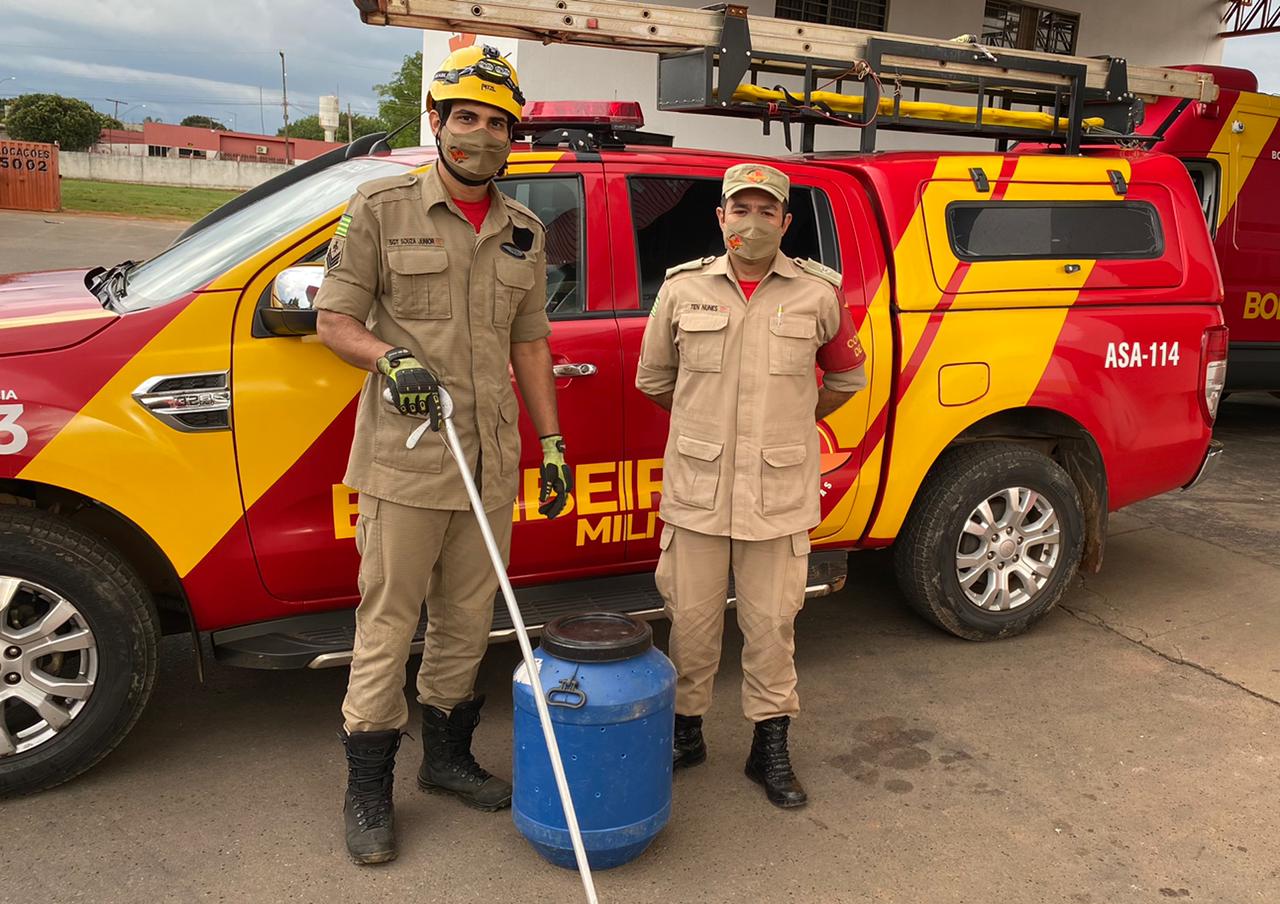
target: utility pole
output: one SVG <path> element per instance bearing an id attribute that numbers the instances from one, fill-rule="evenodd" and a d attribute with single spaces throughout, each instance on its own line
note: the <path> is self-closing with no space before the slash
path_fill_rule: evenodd
<path id="1" fill-rule="evenodd" d="M 265 116 L 263 100 L 263 91 L 262 86 L 259 87 L 260 99 L 260 120 L 261 134 L 265 134 Z"/>
<path id="2" fill-rule="evenodd" d="M 113 113 L 113 119 L 115 122 L 119 122 L 119 118 L 118 114 L 120 105 L 123 101 L 115 99 L 107 98 L 105 99 L 114 104 Z M 113 134 L 110 143 L 115 144 L 115 138 Z"/>
<path id="3" fill-rule="evenodd" d="M 352 133 L 353 135 L 351 105 L 349 101 L 347 105 L 348 121 L 348 144 L 352 143 L 353 140 Z"/>
<path id="4" fill-rule="evenodd" d="M 284 126 L 285 152 L 286 164 L 291 163 L 291 153 L 289 139 L 289 126 L 287 92 L 287 79 L 285 67 L 285 54 L 283 50 L 279 50 L 279 55 L 281 60 L 282 82 L 282 102 Z"/>

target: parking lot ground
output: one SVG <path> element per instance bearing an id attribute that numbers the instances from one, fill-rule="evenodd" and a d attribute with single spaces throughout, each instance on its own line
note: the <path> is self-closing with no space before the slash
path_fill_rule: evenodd
<path id="1" fill-rule="evenodd" d="M 794 760 L 812 799 L 802 811 L 776 811 L 741 773 L 751 731 L 738 712 L 740 634 L 730 621 L 714 707 L 707 720 L 709 762 L 677 776 L 672 821 L 647 852 L 631 864 L 596 876 L 603 902 L 902 902 L 906 904 L 1119 904 L 1186 900 L 1227 904 L 1280 901 L 1280 808 L 1275 804 L 1280 762 L 1280 524 L 1270 487 L 1280 472 L 1280 403 L 1266 396 L 1237 396 L 1224 403 L 1217 434 L 1228 444 L 1223 466 L 1202 488 L 1141 503 L 1114 516 L 1104 571 L 1076 581 L 1061 607 L 1025 636 L 990 644 L 967 644 L 933 629 L 900 606 L 887 552 L 854 554 L 849 585 L 840 595 L 808 604 L 796 625 L 803 714 L 793 729 Z M 156 691 L 139 724 L 119 749 L 84 777 L 50 792 L 0 803 L 0 901 L 298 901 L 567 902 L 582 900 L 577 877 L 541 861 L 517 834 L 508 813 L 483 814 L 415 789 L 420 743 L 406 738 L 397 773 L 400 860 L 379 868 L 354 868 L 344 856 L 339 813 L 345 770 L 337 734 L 346 671 L 263 672 L 209 665 L 206 684 L 198 684 L 189 639 L 166 639 Z M 510 679 L 518 648 L 492 646 L 479 681 L 489 700 L 475 746 L 481 761 L 504 772 L 510 761 Z"/>
<path id="2" fill-rule="evenodd" d="M 160 252 L 187 227 L 187 222 L 164 220 L 145 220 L 67 213 L 0 211 L 0 274 L 43 270 L 114 265 L 127 259 L 141 260 Z"/>

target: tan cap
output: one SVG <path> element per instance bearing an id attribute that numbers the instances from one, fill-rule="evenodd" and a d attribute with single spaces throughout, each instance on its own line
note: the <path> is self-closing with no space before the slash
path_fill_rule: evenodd
<path id="1" fill-rule="evenodd" d="M 725 172 L 723 184 L 722 195 L 727 198 L 741 190 L 750 188 L 764 190 L 785 204 L 789 198 L 789 178 L 776 168 L 760 164 L 748 163 L 733 166 Z"/>

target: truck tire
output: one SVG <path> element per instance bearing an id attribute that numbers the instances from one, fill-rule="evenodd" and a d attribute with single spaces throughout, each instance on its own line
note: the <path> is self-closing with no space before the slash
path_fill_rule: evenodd
<path id="1" fill-rule="evenodd" d="M 992 640 L 1021 634 L 1058 604 L 1079 564 L 1083 546 L 1083 512 L 1078 492 L 1068 473 L 1049 457 L 1026 446 L 1009 443 L 983 442 L 954 447 L 942 455 L 928 476 L 895 543 L 895 569 L 900 587 L 910 605 L 928 620 L 958 637 L 975 641 Z"/>
<path id="2" fill-rule="evenodd" d="M 89 769 L 121 742 L 141 714 L 154 683 L 157 666 L 158 620 L 150 595 L 134 571 L 115 550 L 61 517 L 33 509 L 0 507 L 0 798 L 45 789 L 66 781 Z"/>

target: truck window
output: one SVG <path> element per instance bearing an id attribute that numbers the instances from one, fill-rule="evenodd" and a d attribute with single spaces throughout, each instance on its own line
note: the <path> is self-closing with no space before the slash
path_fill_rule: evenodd
<path id="1" fill-rule="evenodd" d="M 1146 202 L 954 202 L 946 208 L 947 229 L 952 249 L 959 260 L 970 261 L 1029 259 L 1102 258 L 1144 259 L 1161 257 L 1164 247 L 1162 227 L 1155 206 Z"/>
<path id="2" fill-rule="evenodd" d="M 129 270 L 122 307 L 130 312 L 168 303 L 205 285 L 231 268 L 287 236 L 304 225 L 347 201 L 360 184 L 378 178 L 410 171 L 403 164 L 374 158 L 358 158 L 337 164 L 265 197 L 173 245 L 155 257 Z"/>
<path id="3" fill-rule="evenodd" d="M 630 200 L 637 247 L 640 307 L 645 310 L 651 309 L 668 268 L 699 257 L 720 255 L 725 252 L 723 239 L 715 214 L 720 201 L 721 179 L 633 176 L 628 181 Z M 810 258 L 835 268 L 840 266 L 830 202 L 823 191 L 793 184 L 788 205 L 793 221 L 782 241 L 782 252 L 788 256 Z"/>
<path id="4" fill-rule="evenodd" d="M 547 313 L 552 319 L 572 317 L 584 313 L 586 305 L 586 273 L 582 255 L 584 244 L 582 233 L 584 221 L 581 182 L 577 176 L 559 177 L 530 177 L 501 179 L 497 184 L 502 192 L 534 212 L 546 227 Z"/>
<path id="5" fill-rule="evenodd" d="M 1183 159 L 1183 162 L 1189 173 L 1211 233 L 1216 233 L 1220 174 L 1218 164 L 1210 160 Z"/>

